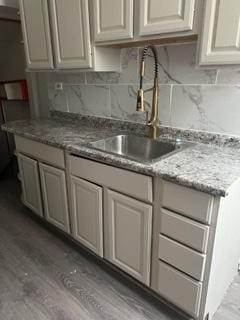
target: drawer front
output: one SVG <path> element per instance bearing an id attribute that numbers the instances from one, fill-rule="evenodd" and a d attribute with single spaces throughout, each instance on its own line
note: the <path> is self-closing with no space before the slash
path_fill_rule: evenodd
<path id="1" fill-rule="evenodd" d="M 70 171 L 71 174 L 96 183 L 121 192 L 139 199 L 143 200 L 147 202 L 152 202 L 152 178 L 144 175 L 135 173 L 130 171 L 121 169 L 89 160 L 74 156 L 70 155 L 67 157 Z"/>
<path id="2" fill-rule="evenodd" d="M 202 289 L 202 283 L 196 281 L 178 271 L 171 267 L 160 261 L 159 260 L 158 273 L 158 292 L 165 298 L 193 317 L 197 317 L 199 313 L 200 302 Z"/>
<path id="3" fill-rule="evenodd" d="M 162 206 L 173 211 L 181 213 L 186 216 L 207 224 L 210 224 L 214 197 L 208 194 L 175 184 L 165 181 L 163 183 L 163 191 Z"/>
<path id="4" fill-rule="evenodd" d="M 19 136 L 15 136 L 16 149 L 21 152 L 30 156 L 31 157 L 41 160 L 54 165 L 61 168 L 65 168 L 64 154 L 63 150 L 53 147 L 34 141 Z"/>
<path id="5" fill-rule="evenodd" d="M 160 233 L 161 233 L 190 247 L 194 249 L 203 253 L 206 253 L 209 233 L 209 226 L 203 225 L 199 223 L 164 209 L 161 209 L 161 220 Z"/>
<path id="6" fill-rule="evenodd" d="M 180 270 L 194 278 L 202 282 L 204 273 L 206 256 L 184 246 L 162 235 L 159 235 L 159 259 L 160 259 L 166 262 L 179 270 Z"/>

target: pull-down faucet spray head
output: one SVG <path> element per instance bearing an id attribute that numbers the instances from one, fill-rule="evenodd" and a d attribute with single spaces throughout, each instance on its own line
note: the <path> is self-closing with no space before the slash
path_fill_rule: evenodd
<path id="1" fill-rule="evenodd" d="M 140 74 L 140 87 L 138 91 L 137 98 L 137 111 L 144 112 L 146 111 L 144 97 L 143 83 L 143 79 L 145 72 L 145 63 L 144 59 L 146 59 L 142 57 L 141 63 Z"/>

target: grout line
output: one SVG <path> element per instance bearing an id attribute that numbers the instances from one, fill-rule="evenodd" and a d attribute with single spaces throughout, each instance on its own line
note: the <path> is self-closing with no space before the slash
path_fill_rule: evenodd
<path id="1" fill-rule="evenodd" d="M 109 91 L 109 104 L 110 118 L 112 117 L 112 105 L 111 104 L 112 100 L 111 96 L 111 92 L 110 85 L 108 89 Z"/>
<path id="2" fill-rule="evenodd" d="M 215 81 L 215 85 L 219 84 L 218 83 L 218 79 L 220 70 L 218 68 L 217 71 Z"/>
<path id="3" fill-rule="evenodd" d="M 173 85 L 171 85 L 170 88 L 170 94 L 169 109 L 169 126 L 172 126 L 172 104 L 173 90 Z"/>

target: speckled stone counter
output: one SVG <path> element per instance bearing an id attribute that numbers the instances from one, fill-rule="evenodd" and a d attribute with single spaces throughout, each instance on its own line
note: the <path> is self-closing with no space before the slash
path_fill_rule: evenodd
<path id="1" fill-rule="evenodd" d="M 182 151 L 174 154 L 157 162 L 149 163 L 133 161 L 122 157 L 97 150 L 91 147 L 91 142 L 122 133 L 132 133 L 140 135 L 144 134 L 145 126 L 137 124 L 132 124 L 104 119 L 97 120 L 90 117 L 72 118 L 71 117 L 65 118 L 56 117 L 49 119 L 17 121 L 10 122 L 2 126 L 3 130 L 46 144 L 64 149 L 72 153 L 80 155 L 109 164 L 153 176 L 158 176 L 170 181 L 218 196 L 226 196 L 230 187 L 240 176 L 240 142 L 237 137 L 231 137 L 216 135 L 203 135 L 196 133 L 187 132 L 166 128 L 161 128 L 162 136 L 170 138 L 180 138 L 188 140 L 202 141 L 206 143 L 197 143 Z M 208 145 L 206 142 L 212 142 Z"/>

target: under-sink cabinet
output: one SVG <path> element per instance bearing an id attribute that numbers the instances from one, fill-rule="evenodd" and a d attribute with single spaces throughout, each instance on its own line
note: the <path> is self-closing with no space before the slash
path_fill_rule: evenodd
<path id="1" fill-rule="evenodd" d="M 146 176 L 81 158 L 77 156 L 69 155 L 67 159 L 70 174 L 71 188 L 71 198 L 73 232 L 74 238 L 82 244 L 118 267 L 146 285 L 150 285 L 151 245 L 152 211 L 152 178 Z"/>
<path id="2" fill-rule="evenodd" d="M 23 203 L 34 212 L 71 236 L 77 242 L 103 259 L 137 280 L 187 315 L 197 320 L 208 320 L 212 318 L 233 278 L 237 273 L 240 255 L 240 235 L 239 231 L 240 219 L 239 211 L 240 203 L 240 184 L 238 180 L 228 191 L 228 195 L 224 198 L 164 180 L 160 177 L 154 177 L 105 164 L 66 152 L 60 149 L 24 138 L 15 136 L 23 196 Z"/>
<path id="3" fill-rule="evenodd" d="M 75 239 L 100 256 L 103 257 L 103 193 L 103 188 L 95 184 L 82 179 L 72 175 L 70 179 L 71 189 L 72 217 L 73 235 Z"/>

